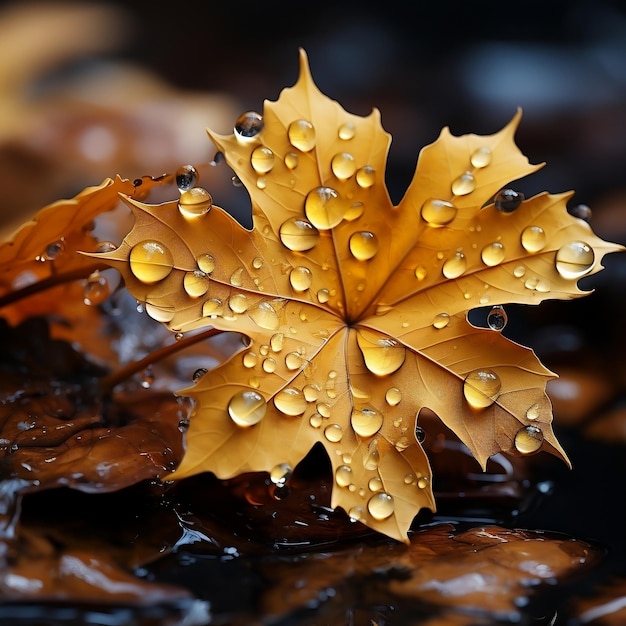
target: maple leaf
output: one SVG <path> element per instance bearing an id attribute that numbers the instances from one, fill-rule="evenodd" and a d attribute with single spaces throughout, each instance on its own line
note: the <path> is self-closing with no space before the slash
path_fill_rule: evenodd
<path id="1" fill-rule="evenodd" d="M 137 221 L 118 249 L 100 256 L 119 269 L 130 292 L 173 331 L 184 332 L 208 325 L 245 334 L 249 340 L 243 349 L 180 393 L 196 400 L 183 461 L 170 478 L 179 479 L 208 470 L 225 479 L 249 471 L 267 471 L 278 485 L 318 441 L 325 447 L 333 467 L 334 479 L 331 506 L 344 508 L 351 517 L 391 537 L 406 541 L 408 528 L 420 508 L 435 509 L 429 462 L 416 433 L 416 420 L 424 407 L 432 410 L 460 438 L 483 467 L 494 453 L 531 454 L 544 449 L 568 461 L 551 428 L 551 405 L 544 388 L 553 375 L 530 350 L 502 337 L 502 303 L 538 303 L 547 298 L 570 298 L 583 295 L 576 281 L 600 270 L 602 255 L 621 248 L 597 238 L 586 222 L 567 214 L 566 203 L 572 194 L 540 194 L 527 200 L 503 188 L 511 181 L 536 171 L 512 140 L 520 113 L 501 131 L 489 136 L 452 136 L 448 129 L 420 154 L 414 177 L 401 203 L 394 207 L 385 186 L 385 166 L 390 140 L 375 109 L 367 118 L 351 114 L 319 91 L 311 78 L 305 53 L 301 51 L 299 80 L 274 102 L 266 101 L 262 115 L 250 112 L 239 117 L 232 135 L 209 134 L 252 197 L 253 230 L 245 229 L 188 176 L 180 183 L 181 199 L 152 206 L 127 197 Z M 469 309 L 493 305 L 493 328 L 477 328 L 466 319 Z"/>

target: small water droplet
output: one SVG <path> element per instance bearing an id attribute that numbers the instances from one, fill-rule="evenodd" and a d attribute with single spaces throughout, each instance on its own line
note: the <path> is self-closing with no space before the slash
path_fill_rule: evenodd
<path id="1" fill-rule="evenodd" d="M 242 360 L 244 367 L 251 368 L 255 367 L 258 361 L 258 357 L 256 353 L 250 351 L 245 353 L 244 354 Z"/>
<path id="2" fill-rule="evenodd" d="M 349 247 L 352 254 L 358 261 L 366 261 L 372 259 L 378 251 L 379 246 L 377 237 L 374 233 L 367 231 L 359 231 L 352 234 L 349 240 Z"/>
<path id="3" fill-rule="evenodd" d="M 159 322 L 164 323 L 168 323 L 174 318 L 176 311 L 175 307 L 171 306 L 158 306 L 151 303 L 145 303 L 145 309 L 146 313 L 153 319 Z"/>
<path id="4" fill-rule="evenodd" d="M 536 253 L 544 248 L 547 240 L 545 232 L 540 226 L 530 225 L 523 230 L 521 234 L 521 244 L 527 252 Z"/>
<path id="5" fill-rule="evenodd" d="M 339 487 L 348 487 L 352 482 L 352 468 L 347 465 L 341 465 L 336 468 L 335 474 L 335 481 Z"/>
<path id="6" fill-rule="evenodd" d="M 408 473 L 404 476 L 403 481 L 405 485 L 408 485 L 413 484 L 416 480 L 416 475 L 412 473 Z"/>
<path id="7" fill-rule="evenodd" d="M 234 127 L 234 133 L 236 138 L 243 142 L 249 142 L 263 130 L 264 124 L 262 116 L 258 113 L 253 111 L 248 111 L 239 116 L 236 121 Z"/>
<path id="8" fill-rule="evenodd" d="M 300 292 L 306 291 L 310 288 L 312 281 L 312 275 L 311 270 L 303 266 L 296 266 L 291 271 L 289 275 L 289 280 L 292 287 L 295 291 Z"/>
<path id="9" fill-rule="evenodd" d="M 199 187 L 194 187 L 181 193 L 178 204 L 179 211 L 186 219 L 194 219 L 207 214 L 211 209 L 213 200 L 211 195 L 206 189 Z"/>
<path id="10" fill-rule="evenodd" d="M 255 257 L 252 261 L 251 266 L 252 264 L 253 269 L 257 269 L 257 270 L 262 268 L 264 264 L 264 261 L 262 257 Z"/>
<path id="11" fill-rule="evenodd" d="M 374 439 L 369 443 L 368 448 L 363 458 L 363 465 L 366 470 L 375 470 L 378 468 L 380 461 L 380 454 L 378 448 L 378 440 Z"/>
<path id="12" fill-rule="evenodd" d="M 270 339 L 270 347 L 273 352 L 279 352 L 283 349 L 284 339 L 284 333 L 277 333 L 272 335 Z"/>
<path id="13" fill-rule="evenodd" d="M 317 187 L 308 193 L 306 197 L 304 206 L 306 215 L 311 224 L 318 229 L 323 230 L 331 229 L 338 225 L 342 220 L 346 211 L 345 204 L 339 195 L 337 191 L 329 187 Z"/>
<path id="14" fill-rule="evenodd" d="M 385 397 L 386 401 L 389 406 L 396 406 L 400 402 L 402 397 L 400 389 L 396 387 L 390 387 L 386 392 Z"/>
<path id="15" fill-rule="evenodd" d="M 293 468 L 289 464 L 285 463 L 280 463 L 272 468 L 269 473 L 271 482 L 276 485 L 280 487 L 284 486 L 287 481 L 293 472 Z"/>
<path id="16" fill-rule="evenodd" d="M 424 489 L 428 486 L 429 480 L 427 476 L 425 476 L 421 475 L 417 480 L 417 485 L 419 489 Z"/>
<path id="17" fill-rule="evenodd" d="M 376 180 L 376 175 L 375 170 L 371 165 L 367 165 L 358 169 L 356 173 L 356 180 L 358 185 L 362 188 L 369 188 L 373 186 Z"/>
<path id="18" fill-rule="evenodd" d="M 364 511 L 363 507 L 359 506 L 355 506 L 350 508 L 348 512 L 349 517 L 351 522 L 357 522 L 362 519 L 364 515 Z"/>
<path id="19" fill-rule="evenodd" d="M 196 260 L 198 267 L 202 272 L 206 274 L 210 274 L 214 271 L 215 267 L 215 260 L 213 256 L 209 254 L 203 254 L 198 256 Z"/>
<path id="20" fill-rule="evenodd" d="M 454 279 L 462 275 L 467 268 L 467 261 L 463 252 L 457 252 L 443 264 L 442 271 L 444 276 L 450 279 Z"/>
<path id="21" fill-rule="evenodd" d="M 274 403 L 277 409 L 287 416 L 297 416 L 303 414 L 307 407 L 307 403 L 302 392 L 300 390 L 293 388 L 287 388 L 280 391 L 274 398 Z"/>
<path id="22" fill-rule="evenodd" d="M 392 515 L 394 511 L 394 502 L 393 497 L 385 492 L 379 492 L 375 494 L 368 500 L 367 507 L 370 514 L 375 520 L 380 521 L 386 519 Z"/>
<path id="23" fill-rule="evenodd" d="M 451 190 L 454 195 L 459 196 L 463 196 L 468 194 L 474 191 L 476 187 L 476 182 L 474 176 L 470 172 L 466 172 L 460 176 L 453 181 L 451 186 Z"/>
<path id="24" fill-rule="evenodd" d="M 350 122 L 347 122 L 340 125 L 338 131 L 338 136 L 340 139 L 345 141 L 353 139 L 356 131 L 354 123 Z"/>
<path id="25" fill-rule="evenodd" d="M 439 227 L 448 224 L 453 221 L 457 213 L 457 208 L 450 202 L 434 198 L 430 198 L 425 201 L 421 208 L 421 216 L 430 226 Z"/>
<path id="26" fill-rule="evenodd" d="M 139 243 L 132 247 L 129 257 L 130 267 L 132 272 L 137 279 L 144 283 L 149 284 L 158 282 L 166 278 L 171 272 L 173 268 L 173 257 L 169 249 L 163 244 L 159 242 L 150 240 L 146 240 Z"/>
<path id="27" fill-rule="evenodd" d="M 83 292 L 83 302 L 89 306 L 95 306 L 100 304 L 106 300 L 110 294 L 110 289 L 108 281 L 106 277 L 96 270 L 87 279 Z"/>
<path id="28" fill-rule="evenodd" d="M 230 296 L 228 300 L 228 305 L 231 311 L 238 314 L 244 313 L 247 309 L 249 304 L 246 294 L 237 293 Z"/>
<path id="29" fill-rule="evenodd" d="M 414 274 L 415 272 L 415 277 L 420 281 L 424 280 L 424 277 L 425 279 L 427 273 L 426 269 L 422 266 L 417 266 L 415 269 Z"/>
<path id="30" fill-rule="evenodd" d="M 228 404 L 228 413 L 235 424 L 241 427 L 250 427 L 260 422 L 266 414 L 267 405 L 263 396 L 256 391 L 252 390 L 244 390 L 233 395 Z"/>
<path id="31" fill-rule="evenodd" d="M 526 412 L 526 418 L 530 420 L 536 420 L 539 418 L 540 414 L 540 406 L 537 402 L 528 408 Z"/>
<path id="32" fill-rule="evenodd" d="M 183 165 L 176 171 L 175 178 L 178 189 L 181 194 L 184 192 L 189 190 L 195 186 L 198 180 L 198 173 L 196 169 L 193 165 Z"/>
<path id="33" fill-rule="evenodd" d="M 450 314 L 443 312 L 438 314 L 437 314 L 433 320 L 432 324 L 434 328 L 438 329 L 442 329 L 448 326 L 450 319 Z"/>
<path id="34" fill-rule="evenodd" d="M 333 423 L 328 425 L 324 430 L 324 435 L 329 442 L 336 443 L 340 442 L 343 437 L 343 431 L 342 427 L 338 424 Z"/>
<path id="35" fill-rule="evenodd" d="M 539 451 L 543 443 L 544 437 L 542 430 L 538 427 L 533 425 L 529 425 L 520 429 L 516 434 L 514 440 L 514 446 L 519 453 L 528 455 Z"/>
<path id="36" fill-rule="evenodd" d="M 363 215 L 365 207 L 363 203 L 359 201 L 360 202 L 354 202 L 348 206 L 344 215 L 344 219 L 348 221 L 353 221 L 357 219 Z"/>
<path id="37" fill-rule="evenodd" d="M 317 298 L 319 302 L 323 304 L 328 302 L 330 298 L 330 293 L 328 289 L 322 288 L 324 289 L 320 289 L 317 293 Z"/>
<path id="38" fill-rule="evenodd" d="M 383 483 L 381 479 L 378 477 L 372 477 L 368 482 L 368 486 L 369 490 L 373 492 L 377 492 L 382 491 L 383 487 Z"/>
<path id="39" fill-rule="evenodd" d="M 502 213 L 512 213 L 520 206 L 525 197 L 523 193 L 510 189 L 502 189 L 495 195 L 494 200 L 495 208 Z"/>
<path id="40" fill-rule="evenodd" d="M 486 245 L 481 252 L 481 258 L 484 264 L 488 266 L 493 266 L 497 265 L 503 261 L 505 256 L 505 252 L 504 245 L 500 242 L 496 241 Z"/>
<path id="41" fill-rule="evenodd" d="M 254 171 L 260 174 L 265 174 L 269 172 L 273 169 L 275 160 L 274 153 L 268 148 L 264 146 L 258 146 L 251 152 L 250 162 Z"/>
<path id="42" fill-rule="evenodd" d="M 271 357 L 268 357 L 263 360 L 262 366 L 263 370 L 267 373 L 273 373 L 276 369 L 276 364 L 277 366 L 275 359 Z"/>
<path id="43" fill-rule="evenodd" d="M 183 279 L 183 285 L 186 292 L 190 297 L 196 298 L 205 295 L 209 289 L 210 283 L 208 275 L 200 270 L 194 270 L 196 271 L 186 272 Z"/>
<path id="44" fill-rule="evenodd" d="M 582 220 L 588 223 L 591 221 L 592 216 L 592 212 L 589 206 L 585 204 L 578 204 L 567 209 L 569 214 Z"/>
<path id="45" fill-rule="evenodd" d="M 298 163 L 298 155 L 294 152 L 288 152 L 285 154 L 284 161 L 285 165 L 288 169 L 293 170 L 297 167 Z"/>
<path id="46" fill-rule="evenodd" d="M 192 382 L 197 383 L 204 375 L 208 373 L 208 370 L 205 368 L 197 368 L 199 369 L 195 370 L 192 376 Z"/>
<path id="47" fill-rule="evenodd" d="M 222 301 L 216 298 L 212 298 L 203 303 L 202 313 L 204 317 L 209 317 L 219 315 L 222 307 Z"/>
<path id="48" fill-rule="evenodd" d="M 521 278 L 525 275 L 526 269 L 524 266 L 520 265 L 514 269 L 513 274 L 516 278 Z"/>
<path id="49" fill-rule="evenodd" d="M 331 169 L 336 177 L 341 180 L 346 180 L 353 176 L 356 170 L 356 162 L 354 157 L 352 154 L 345 152 L 341 152 L 334 156 L 331 161 Z"/>
<path id="50" fill-rule="evenodd" d="M 297 218 L 290 218 L 281 225 L 279 231 L 279 236 L 283 245 L 290 250 L 298 252 L 310 250 L 318 243 L 320 235 L 318 230 L 309 222 L 305 220 Z"/>
<path id="51" fill-rule="evenodd" d="M 556 254 L 556 269 L 563 278 L 568 279 L 578 279 L 591 271 L 595 261 L 595 257 L 593 249 L 586 243 L 582 241 L 573 241 L 561 247 Z"/>
<path id="52" fill-rule="evenodd" d="M 303 152 L 308 152 L 315 147 L 316 139 L 316 135 L 314 127 L 308 120 L 298 119 L 289 124 L 287 131 L 289 141 L 294 147 Z"/>
<path id="53" fill-rule="evenodd" d="M 176 332 L 174 336 L 175 341 L 182 341 L 182 340 L 184 337 L 184 333 L 179 331 L 180 332 Z"/>
<path id="54" fill-rule="evenodd" d="M 487 166 L 491 163 L 492 155 L 492 150 L 488 147 L 484 146 L 480 147 L 473 151 L 470 157 L 470 162 L 473 167 L 478 168 L 483 168 Z"/>
<path id="55" fill-rule="evenodd" d="M 493 404 L 500 392 L 501 386 L 501 381 L 499 376 L 493 371 L 489 369 L 476 369 L 468 374 L 465 379 L 463 389 L 464 395 L 471 408 L 478 409 L 483 409 Z"/>
<path id="56" fill-rule="evenodd" d="M 407 437 L 403 436 L 403 437 L 398 438 L 394 444 L 394 446 L 398 452 L 403 452 L 409 447 L 410 443 L 409 439 Z"/>
<path id="57" fill-rule="evenodd" d="M 309 419 L 309 423 L 311 427 L 316 428 L 320 428 L 323 422 L 323 420 L 322 416 L 317 413 L 314 413 Z"/>
<path id="58" fill-rule="evenodd" d="M 277 330 L 280 325 L 280 320 L 276 311 L 270 302 L 266 301 L 262 301 L 252 309 L 248 310 L 248 315 L 255 323 L 258 327 L 268 330 Z M 239 313 L 243 311 L 235 311 Z"/>
<path id="59" fill-rule="evenodd" d="M 489 328 L 496 331 L 500 331 L 504 329 L 508 321 L 508 317 L 504 309 L 501 305 L 497 305 L 492 307 L 492 308 L 487 315 L 487 324 Z"/>
<path id="60" fill-rule="evenodd" d="M 361 409 L 353 409 L 351 416 L 351 425 L 356 434 L 363 438 L 371 437 L 379 431 L 383 423 L 383 417 L 381 413 L 372 408 L 365 408 Z"/>
<path id="61" fill-rule="evenodd" d="M 297 352 L 289 352 L 285 357 L 285 364 L 287 368 L 292 371 L 299 370 L 302 366 L 304 361 L 301 355 Z"/>
<path id="62" fill-rule="evenodd" d="M 233 271 L 230 277 L 230 284 L 237 287 L 241 287 L 243 285 L 244 267 L 240 267 Z"/>
<path id="63" fill-rule="evenodd" d="M 329 418 L 331 414 L 331 406 L 326 403 L 321 402 L 316 405 L 316 408 L 319 414 L 324 418 Z"/>
<path id="64" fill-rule="evenodd" d="M 318 400 L 320 392 L 320 387 L 315 384 L 307 384 L 303 389 L 303 393 L 306 401 L 310 403 L 311 402 L 315 402 Z"/>

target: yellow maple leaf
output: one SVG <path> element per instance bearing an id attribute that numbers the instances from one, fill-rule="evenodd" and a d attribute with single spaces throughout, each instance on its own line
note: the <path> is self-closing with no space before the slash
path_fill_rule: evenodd
<path id="1" fill-rule="evenodd" d="M 274 102 L 265 101 L 263 114 L 249 113 L 239 117 L 232 136 L 209 134 L 252 196 L 253 230 L 247 230 L 223 210 L 211 204 L 210 195 L 187 179 L 181 187 L 181 200 L 151 205 L 128 199 L 136 218 L 135 226 L 117 250 L 102 257 L 122 272 L 127 287 L 151 315 L 179 333 L 209 325 L 241 333 L 248 338 L 242 350 L 181 393 L 197 401 L 187 434 L 185 459 L 171 477 L 177 479 L 210 470 L 223 479 L 248 471 L 266 471 L 280 485 L 317 441 L 325 446 L 335 475 L 331 504 L 387 536 L 406 541 L 408 528 L 420 508 L 435 509 L 429 463 L 416 434 L 416 421 L 423 407 L 430 409 L 465 443 L 483 467 L 493 453 L 530 454 L 542 449 L 568 460 L 552 432 L 551 405 L 544 388 L 552 375 L 530 350 L 505 339 L 499 331 L 503 313 L 494 308 L 494 329 L 473 327 L 465 317 L 471 308 L 510 302 L 536 304 L 547 298 L 572 298 L 583 294 L 576 280 L 601 270 L 602 255 L 621 248 L 597 238 L 586 223 L 568 214 L 565 205 L 571 194 L 541 194 L 530 199 L 497 196 L 507 183 L 535 171 L 512 140 L 520 113 L 499 134 L 454 136 L 447 130 L 420 154 L 415 175 L 402 201 L 394 207 L 385 186 L 385 164 L 390 142 L 376 109 L 367 118 L 350 114 L 315 88 L 304 51 L 300 53 L 300 79 Z"/>

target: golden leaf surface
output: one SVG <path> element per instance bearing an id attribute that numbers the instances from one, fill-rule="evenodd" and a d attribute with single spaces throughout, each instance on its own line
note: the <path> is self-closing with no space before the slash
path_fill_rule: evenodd
<path id="1" fill-rule="evenodd" d="M 501 310 L 494 309 L 495 329 L 474 327 L 465 317 L 470 309 L 514 302 L 536 304 L 545 299 L 581 296 L 576 280 L 601 270 L 602 255 L 621 248 L 595 237 L 587 223 L 566 213 L 568 195 L 541 194 L 527 200 L 496 196 L 506 184 L 535 171 L 512 139 L 521 114 L 493 136 L 452 136 L 447 129 L 420 154 L 414 178 L 400 204 L 393 206 L 385 186 L 385 165 L 391 137 L 382 129 L 377 109 L 365 118 L 350 114 L 319 91 L 310 77 L 306 55 L 301 51 L 300 77 L 276 102 L 265 101 L 263 113 L 240 117 L 232 135 L 209 134 L 252 197 L 253 230 L 247 230 L 198 190 L 181 192 L 181 200 L 151 206 L 128 198 L 137 222 L 118 250 L 101 256 L 122 272 L 127 287 L 151 315 L 179 333 L 209 325 L 241 333 L 249 339 L 242 350 L 180 393 L 196 400 L 182 463 L 170 478 L 178 479 L 208 470 L 225 479 L 247 471 L 265 471 L 280 485 L 316 442 L 322 442 L 335 472 L 331 505 L 386 535 L 407 542 L 407 530 L 420 508 L 435 509 L 429 462 L 415 432 L 420 409 L 429 407 L 465 443 L 483 467 L 493 453 L 532 454 L 542 448 L 568 461 L 553 433 L 551 406 L 544 387 L 552 375 L 531 351 L 501 336 Z"/>

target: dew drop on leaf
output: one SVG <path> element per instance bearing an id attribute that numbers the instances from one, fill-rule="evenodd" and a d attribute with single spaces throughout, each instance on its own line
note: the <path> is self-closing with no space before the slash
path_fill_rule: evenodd
<path id="1" fill-rule="evenodd" d="M 493 404 L 499 394 L 501 387 L 501 382 L 500 378 L 494 371 L 487 369 L 476 369 L 468 374 L 465 379 L 463 389 L 464 395 L 471 408 L 478 409 L 483 409 Z"/>
<path id="2" fill-rule="evenodd" d="M 372 477 L 368 482 L 368 486 L 369 490 L 373 492 L 377 492 L 382 491 L 383 487 L 383 484 L 381 479 L 377 476 L 376 477 Z"/>
<path id="3" fill-rule="evenodd" d="M 380 454 L 378 448 L 378 443 L 377 439 L 373 439 L 368 445 L 367 451 L 364 455 L 363 459 L 363 463 L 364 469 L 369 470 L 375 470 L 378 468 L 380 461 Z"/>
<path id="4" fill-rule="evenodd" d="M 110 294 L 110 288 L 107 278 L 98 271 L 94 271 L 87 279 L 83 292 L 83 300 L 86 305 L 91 306 L 99 305 L 106 300 Z"/>
<path id="5" fill-rule="evenodd" d="M 488 266 L 493 266 L 497 265 L 503 261 L 505 256 L 505 252 L 504 245 L 500 242 L 496 241 L 486 245 L 481 252 L 481 258 L 484 264 Z"/>
<path id="6" fill-rule="evenodd" d="M 367 165 L 358 169 L 356 173 L 356 180 L 358 185 L 362 188 L 369 188 L 373 186 L 376 180 L 376 175 L 375 170 L 371 165 Z"/>
<path id="7" fill-rule="evenodd" d="M 212 298 L 204 302 L 202 309 L 202 315 L 205 317 L 209 317 L 218 315 L 221 311 L 222 305 L 222 301 L 216 298 Z"/>
<path id="8" fill-rule="evenodd" d="M 298 166 L 298 155 L 294 152 L 291 151 L 286 153 L 284 157 L 284 161 L 285 165 L 288 169 L 293 170 Z"/>
<path id="9" fill-rule="evenodd" d="M 287 388 L 280 391 L 274 398 L 274 404 L 277 409 L 284 414 L 290 416 L 298 416 L 304 413 L 307 407 L 307 403 L 302 392 L 300 390 L 293 388 Z"/>
<path id="10" fill-rule="evenodd" d="M 215 267 L 215 260 L 213 256 L 209 254 L 203 254 L 198 256 L 196 260 L 199 269 L 206 274 L 210 274 L 214 271 Z"/>
<path id="11" fill-rule="evenodd" d="M 356 506 L 350 508 L 348 512 L 349 517 L 351 522 L 355 522 L 359 521 L 363 518 L 364 512 L 364 508 L 360 506 Z"/>
<path id="12" fill-rule="evenodd" d="M 269 473 L 271 482 L 278 486 L 284 486 L 287 481 L 293 472 L 293 468 L 289 464 L 285 463 L 280 463 L 272 468 Z"/>
<path id="13" fill-rule="evenodd" d="M 275 158 L 272 150 L 264 146 L 259 146 L 253 150 L 250 159 L 251 165 L 255 172 L 261 174 L 265 174 L 273 170 Z"/>
<path id="14" fill-rule="evenodd" d="M 391 387 L 386 391 L 385 398 L 386 401 L 389 406 L 395 406 L 400 403 L 402 397 L 400 389 L 396 387 Z"/>
<path id="15" fill-rule="evenodd" d="M 135 277 L 143 283 L 150 284 L 158 282 L 166 278 L 171 272 L 173 268 L 173 257 L 169 249 L 163 244 L 157 241 L 147 240 L 139 243 L 133 246 L 130 252 L 129 258 L 130 268 Z"/>
<path id="16" fill-rule="evenodd" d="M 349 247 L 352 254 L 358 261 L 364 261 L 372 259 L 378 251 L 379 244 L 376 235 L 369 231 L 359 231 L 352 234 L 349 240 Z"/>
<path id="17" fill-rule="evenodd" d="M 310 288 L 312 281 L 312 275 L 311 270 L 303 266 L 297 266 L 292 269 L 289 275 L 289 280 L 293 289 L 298 292 L 303 292 Z"/>
<path id="18" fill-rule="evenodd" d="M 343 219 L 346 211 L 345 205 L 336 190 L 329 187 L 317 187 L 308 193 L 305 199 L 305 214 L 312 225 L 321 230 L 328 230 L 333 228 L 339 224 Z"/>
<path id="19" fill-rule="evenodd" d="M 252 111 L 248 111 L 239 116 L 236 121 L 234 127 L 234 134 L 241 142 L 249 142 L 263 130 L 264 125 L 263 118 L 259 113 Z"/>
<path id="20" fill-rule="evenodd" d="M 254 308 L 248 311 L 248 315 L 255 323 L 258 327 L 268 330 L 277 330 L 280 325 L 280 320 L 276 311 L 270 302 L 262 301 Z"/>
<path id="21" fill-rule="evenodd" d="M 243 365 L 247 368 L 251 368 L 255 367 L 258 361 L 258 357 L 257 354 L 251 351 L 249 351 L 243 354 L 242 361 Z"/>
<path id="22" fill-rule="evenodd" d="M 353 176 L 356 170 L 356 162 L 354 157 L 352 154 L 345 152 L 341 152 L 334 156 L 331 161 L 331 169 L 336 177 L 341 180 L 346 180 Z"/>
<path id="23" fill-rule="evenodd" d="M 294 147 L 303 152 L 308 152 L 315 147 L 316 139 L 316 135 L 314 127 L 309 120 L 299 119 L 290 123 L 287 131 L 289 141 Z"/>
<path id="24" fill-rule="evenodd" d="M 186 272 L 183 278 L 183 286 L 187 294 L 191 297 L 196 298 L 205 295 L 209 289 L 210 283 L 208 275 L 200 270 L 195 270 L 190 272 Z"/>
<path id="25" fill-rule="evenodd" d="M 328 425 L 324 430 L 324 435 L 329 442 L 336 443 L 340 442 L 343 437 L 343 430 L 340 424 L 333 423 Z"/>
<path id="26" fill-rule="evenodd" d="M 243 313 L 247 310 L 249 305 L 248 300 L 246 295 L 241 293 L 237 293 L 230 296 L 228 300 L 228 305 L 231 311 L 239 314 Z"/>
<path id="27" fill-rule="evenodd" d="M 338 131 L 338 137 L 342 140 L 347 141 L 353 139 L 355 136 L 356 131 L 355 126 L 352 122 L 347 122 L 340 125 Z"/>
<path id="28" fill-rule="evenodd" d="M 521 234 L 521 244 L 527 252 L 533 253 L 541 251 L 545 247 L 547 239 L 545 232 L 540 226 L 530 225 L 523 230 Z"/>
<path id="29" fill-rule="evenodd" d="M 262 395 L 253 390 L 245 390 L 237 393 L 231 398 L 228 404 L 228 413 L 235 424 L 241 427 L 247 427 L 252 426 L 260 422 L 265 415 L 267 406 L 265 400 Z"/>
<path id="30" fill-rule="evenodd" d="M 418 488 L 423 489 L 424 489 L 428 486 L 429 480 L 427 476 L 425 476 L 421 475 L 417 480 L 417 484 Z"/>
<path id="31" fill-rule="evenodd" d="M 544 438 L 542 430 L 538 427 L 533 425 L 529 425 L 520 429 L 516 434 L 514 440 L 514 445 L 517 451 L 523 454 L 532 454 L 538 451 L 542 446 Z"/>
<path id="32" fill-rule="evenodd" d="M 406 350 L 404 346 L 392 338 L 374 335 L 370 335 L 366 336 L 364 331 L 357 332 L 357 342 L 363 356 L 365 364 L 368 370 L 374 374 L 380 376 L 386 376 L 398 370 L 404 363 L 406 356 Z"/>
<path id="33" fill-rule="evenodd" d="M 145 304 L 145 310 L 148 315 L 153 319 L 159 322 L 163 323 L 167 323 L 171 321 L 174 317 L 176 313 L 175 307 L 171 306 L 159 306 L 149 302 Z"/>
<path id="34" fill-rule="evenodd" d="M 433 320 L 432 324 L 435 329 L 442 329 L 449 325 L 450 317 L 448 313 L 443 312 L 438 314 L 437 314 Z"/>
<path id="35" fill-rule="evenodd" d="M 351 467 L 347 465 L 340 465 L 335 472 L 335 481 L 339 487 L 348 487 L 352 482 L 352 476 L 353 472 Z"/>
<path id="36" fill-rule="evenodd" d="M 211 195 L 206 189 L 199 187 L 195 187 L 182 192 L 179 199 L 178 207 L 181 214 L 188 219 L 194 219 L 206 215 L 211 209 L 213 200 Z"/>
<path id="37" fill-rule="evenodd" d="M 380 492 L 375 494 L 368 500 L 367 507 L 370 514 L 374 519 L 380 521 L 386 519 L 392 515 L 394 511 L 394 501 L 392 496 L 385 492 Z"/>
<path id="38" fill-rule="evenodd" d="M 461 196 L 466 195 L 474 191 L 476 187 L 476 182 L 474 176 L 470 172 L 466 172 L 460 176 L 453 181 L 451 186 L 451 190 L 453 194 L 457 196 Z"/>
<path id="39" fill-rule="evenodd" d="M 491 309 L 487 315 L 487 324 L 490 329 L 497 331 L 503 330 L 506 325 L 508 321 L 508 317 L 504 309 L 501 305 L 496 305 Z"/>
<path id="40" fill-rule="evenodd" d="M 457 208 L 450 202 L 434 198 L 430 198 L 425 201 L 421 208 L 420 215 L 430 225 L 434 227 L 439 227 L 448 224 L 453 221 L 457 213 Z"/>
<path id="41" fill-rule="evenodd" d="M 592 215 L 592 210 L 588 205 L 584 204 L 579 204 L 572 207 L 568 207 L 568 212 L 573 216 L 583 220 L 588 223 L 591 221 Z"/>
<path id="42" fill-rule="evenodd" d="M 580 241 L 573 241 L 563 246 L 557 251 L 556 258 L 556 269 L 563 278 L 568 279 L 576 279 L 581 277 L 588 273 L 593 267 L 595 259 L 594 251 L 587 243 Z"/>
<path id="43" fill-rule="evenodd" d="M 178 189 L 181 194 L 184 192 L 189 190 L 195 186 L 198 180 L 198 174 L 196 168 L 192 165 L 183 165 L 176 171 L 175 178 Z"/>
<path id="44" fill-rule="evenodd" d="M 501 190 L 495 195 L 494 200 L 495 208 L 502 213 L 512 213 L 520 206 L 525 197 L 523 193 L 515 191 L 516 190 L 506 188 Z"/>
<path id="45" fill-rule="evenodd" d="M 263 370 L 267 373 L 273 373 L 276 369 L 277 364 L 275 359 L 271 357 L 268 357 L 263 360 L 262 366 Z"/>
<path id="46" fill-rule="evenodd" d="M 323 304 L 328 302 L 330 298 L 330 293 L 328 289 L 322 288 L 317 293 L 317 298 L 320 303 Z"/>
<path id="47" fill-rule="evenodd" d="M 318 230 L 309 222 L 305 220 L 296 218 L 290 218 L 281 225 L 279 231 L 279 236 L 284 246 L 290 250 L 298 252 L 311 250 L 317 244 L 320 236 Z"/>
<path id="48" fill-rule="evenodd" d="M 382 426 L 383 422 L 383 417 L 381 413 L 374 409 L 370 408 L 364 408 L 362 409 L 353 409 L 351 416 L 351 425 L 353 429 L 358 436 L 366 438 L 372 436 L 378 432 Z"/>
<path id="49" fill-rule="evenodd" d="M 447 278 L 452 279 L 456 278 L 462 275 L 467 268 L 467 261 L 463 252 L 457 252 L 445 262 L 442 268 L 443 275 Z"/>
<path id="50" fill-rule="evenodd" d="M 491 149 L 485 146 L 480 147 L 473 151 L 470 157 L 470 162 L 473 167 L 478 168 L 483 168 L 487 166 L 491 163 L 492 155 Z"/>

